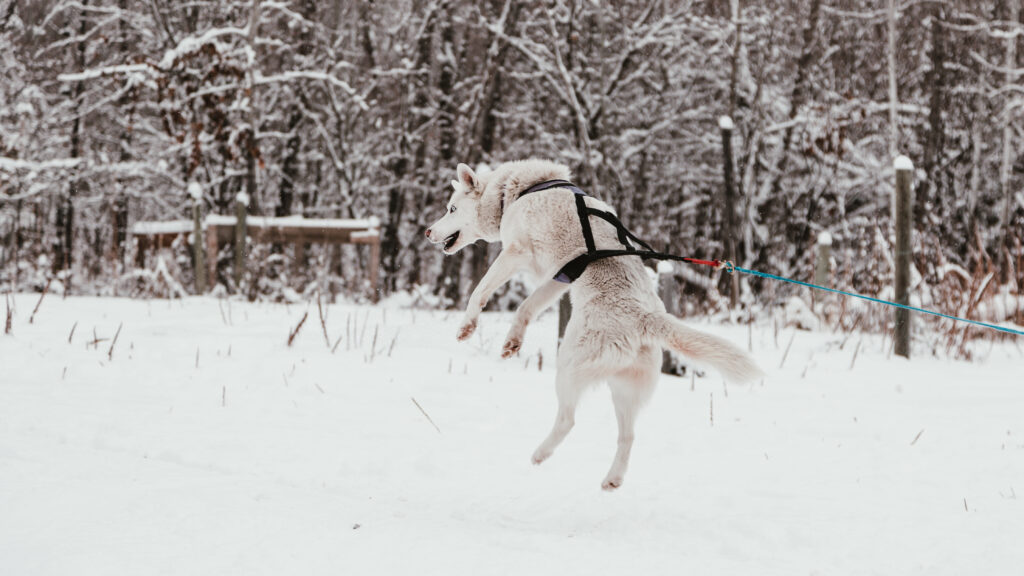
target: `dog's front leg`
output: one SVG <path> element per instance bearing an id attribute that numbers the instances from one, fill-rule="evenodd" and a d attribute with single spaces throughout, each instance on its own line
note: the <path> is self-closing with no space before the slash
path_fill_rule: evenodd
<path id="1" fill-rule="evenodd" d="M 557 281 L 553 279 L 549 279 L 526 298 L 518 309 L 514 321 L 503 346 L 502 357 L 508 358 L 517 353 L 521 347 L 527 325 L 535 319 L 537 315 L 544 311 L 568 289 L 570 284 Z"/>
<path id="2" fill-rule="evenodd" d="M 469 299 L 462 324 L 457 334 L 457 339 L 461 341 L 472 335 L 476 328 L 478 316 L 495 290 L 507 281 L 520 267 L 524 260 L 523 252 L 509 248 L 502 250 L 473 291 Z"/>

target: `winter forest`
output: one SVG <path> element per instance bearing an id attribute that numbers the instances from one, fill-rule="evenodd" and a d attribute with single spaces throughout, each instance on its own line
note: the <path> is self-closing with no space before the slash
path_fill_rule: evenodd
<path id="1" fill-rule="evenodd" d="M 37 575 L 1020 574 L 1024 565 L 1024 0 L 0 0 L 0 573 Z M 571 252 L 553 214 L 558 197 L 521 208 L 505 220 L 507 249 L 480 241 L 446 257 L 438 240 L 462 247 L 464 230 L 492 229 L 498 202 L 459 197 L 452 233 L 434 225 L 447 210 L 460 162 L 481 175 L 503 163 L 532 157 L 571 167 L 577 213 L 595 213 L 598 249 L 583 256 L 609 256 L 605 243 L 630 239 L 593 206 L 608 202 L 628 229 L 658 252 L 691 258 L 629 266 L 595 265 L 550 311 L 565 284 L 515 276 L 491 296 L 489 287 L 531 256 L 533 266 Z M 473 206 L 491 206 L 491 223 L 477 226 Z"/>
<path id="2" fill-rule="evenodd" d="M 570 164 L 577 184 L 616 207 L 624 223 L 658 249 L 699 258 L 722 258 L 733 241 L 738 265 L 809 281 L 818 233 L 833 236 L 831 285 L 876 296 L 891 291 L 893 158 L 904 153 L 914 161 L 913 291 L 919 302 L 948 313 L 970 314 L 991 321 L 1024 321 L 1020 293 L 1024 280 L 1024 155 L 1024 20 L 1016 0 L 613 1 L 389 0 L 321 3 L 310 0 L 222 2 L 7 0 L 0 7 L 0 291 L 41 290 L 48 282 L 74 294 L 163 295 L 153 276 L 136 270 L 133 222 L 191 219 L 190 183 L 199 183 L 203 214 L 231 214 L 240 191 L 250 196 L 249 215 L 380 219 L 382 293 L 411 290 L 444 306 L 457 307 L 498 251 L 481 243 L 447 259 L 422 234 L 443 211 L 457 162 L 478 166 L 533 156 Z M 280 299 L 282 292 L 321 289 L 365 298 L 369 254 L 357 246 L 251 245 L 244 284 L 252 298 Z M 726 281 L 703 270 L 677 271 L 688 305 L 726 307 Z M 176 281 L 192 290 L 193 254 L 184 239 L 160 256 Z M 744 281 L 743 297 L 776 302 L 791 288 Z M 217 254 L 215 285 L 236 293 L 230 249 Z M 735 123 L 726 148 L 718 120 L 725 115 Z"/>

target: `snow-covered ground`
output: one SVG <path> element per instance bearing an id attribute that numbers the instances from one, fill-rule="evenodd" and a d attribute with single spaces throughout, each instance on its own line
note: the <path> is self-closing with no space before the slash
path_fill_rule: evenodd
<path id="1" fill-rule="evenodd" d="M 792 328 L 775 333 L 769 321 L 754 329 L 693 323 L 751 348 L 770 376 L 760 385 L 726 387 L 716 373 L 695 379 L 666 377 L 639 422 L 632 464 L 623 489 L 607 494 L 598 487 L 615 451 L 615 421 L 606 388 L 595 390 L 581 406 L 576 427 L 560 450 L 540 468 L 528 459 L 553 420 L 554 315 L 549 313 L 529 329 L 522 357 L 504 362 L 498 357 L 509 314 L 487 314 L 470 344 L 454 341 L 459 314 L 343 305 L 326 306 L 328 345 L 315 306 L 252 304 L 205 299 L 142 301 L 48 296 L 29 325 L 37 295 L 16 295 L 13 335 L 0 337 L 0 573 L 13 575 L 296 574 L 1020 574 L 1024 556 L 1024 342 L 986 346 L 975 363 L 930 358 L 890 359 L 881 336 L 842 335 L 798 331 L 783 363 Z M 310 315 L 289 348 L 287 338 L 306 311 Z"/>

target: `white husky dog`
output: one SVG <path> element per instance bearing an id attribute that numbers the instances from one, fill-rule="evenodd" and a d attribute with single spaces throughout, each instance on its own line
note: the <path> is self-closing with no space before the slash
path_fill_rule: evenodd
<path id="1" fill-rule="evenodd" d="M 425 232 L 429 240 L 443 245 L 444 254 L 452 254 L 479 239 L 503 243 L 500 253 L 472 293 L 457 338 L 463 341 L 475 331 L 479 315 L 492 293 L 518 271 L 526 271 L 544 281 L 520 306 L 503 346 L 502 356 L 507 358 L 520 350 L 527 325 L 568 289 L 573 311 L 557 359 L 556 390 L 559 404 L 553 429 L 532 455 L 532 461 L 538 465 L 550 456 L 573 426 L 575 410 L 582 392 L 591 385 L 606 380 L 610 386 L 619 428 L 617 452 L 601 488 L 612 491 L 622 484 L 633 442 L 635 417 L 641 405 L 649 399 L 659 377 L 663 346 L 709 364 L 734 381 L 750 381 L 762 373 L 747 353 L 726 341 L 691 329 L 665 311 L 639 256 L 612 257 L 591 262 L 571 285 L 552 279 L 568 261 L 587 252 L 573 191 L 562 186 L 518 197 L 534 184 L 552 180 L 570 180 L 569 167 L 548 161 L 530 160 L 505 163 L 491 172 L 478 174 L 464 164 L 459 164 L 446 214 Z M 600 218 L 589 218 L 596 249 L 622 249 L 615 227 Z M 586 206 L 612 212 L 611 208 L 595 198 L 585 197 Z"/>

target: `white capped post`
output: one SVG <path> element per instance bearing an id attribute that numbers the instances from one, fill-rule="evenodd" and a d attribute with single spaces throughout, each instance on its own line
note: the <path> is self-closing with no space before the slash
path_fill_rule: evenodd
<path id="1" fill-rule="evenodd" d="M 192 181 L 188 184 L 187 191 L 193 202 L 193 226 L 192 243 L 194 263 L 195 290 L 198 295 L 206 292 L 207 280 L 207 269 L 205 259 L 205 253 L 203 241 L 204 237 L 201 218 L 201 211 L 203 196 L 202 186 L 197 181 Z"/>
<path id="2" fill-rule="evenodd" d="M 913 174 L 913 163 L 907 156 L 901 155 L 894 160 L 894 167 L 896 178 L 894 205 L 895 249 L 895 276 L 894 280 L 895 302 L 904 305 L 910 305 L 909 291 L 912 250 Z M 910 355 L 910 311 L 902 308 L 897 308 L 894 317 L 894 353 L 909 359 Z"/>
<path id="3" fill-rule="evenodd" d="M 234 261 L 233 278 L 236 290 L 241 290 L 241 282 L 244 276 L 245 266 L 246 240 L 247 233 L 246 220 L 247 211 L 250 201 L 249 195 L 245 191 L 240 191 L 236 196 L 235 208 L 236 214 L 236 220 L 234 246 Z"/>

